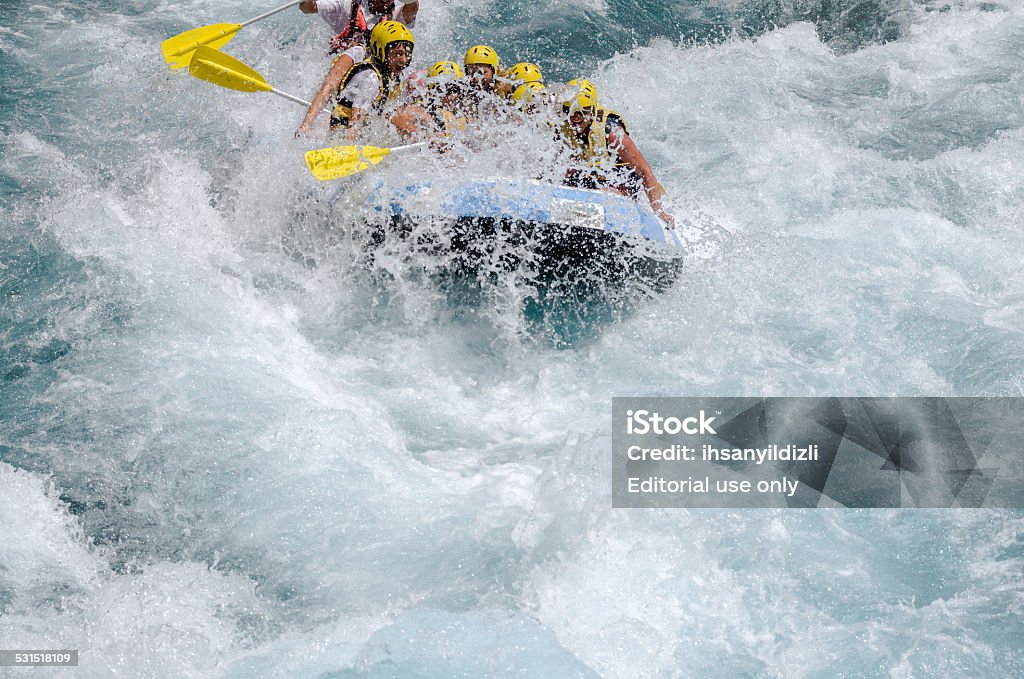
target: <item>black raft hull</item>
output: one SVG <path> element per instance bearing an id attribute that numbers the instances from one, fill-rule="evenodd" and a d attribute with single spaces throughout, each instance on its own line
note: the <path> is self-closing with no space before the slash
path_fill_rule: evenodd
<path id="1" fill-rule="evenodd" d="M 424 182 L 387 192 L 378 189 L 371 200 L 377 208 L 389 216 L 390 228 L 377 236 L 379 246 L 393 237 L 417 249 L 438 254 L 453 273 L 477 277 L 515 272 L 537 283 L 585 290 L 661 292 L 672 284 L 681 272 L 684 252 L 680 240 L 655 215 L 628 198 L 608 193 L 540 183 L 501 183 L 492 181 L 468 183 L 448 190 Z"/>

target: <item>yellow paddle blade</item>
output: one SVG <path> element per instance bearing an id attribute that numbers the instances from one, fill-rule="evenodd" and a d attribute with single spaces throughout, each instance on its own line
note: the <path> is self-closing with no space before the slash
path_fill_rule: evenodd
<path id="1" fill-rule="evenodd" d="M 391 153 L 391 148 L 368 146 L 344 146 L 310 150 L 305 155 L 306 163 L 314 177 L 321 181 L 327 181 L 344 177 L 360 172 L 378 163 Z"/>
<path id="2" fill-rule="evenodd" d="M 220 48 L 229 42 L 243 25 L 234 23 L 222 23 L 192 29 L 175 36 L 164 41 L 161 45 L 163 55 L 172 70 L 188 67 L 194 51 L 199 47 L 204 45 L 216 49 Z"/>
<path id="3" fill-rule="evenodd" d="M 244 92 L 272 91 L 273 89 L 258 72 L 242 62 L 226 54 L 208 46 L 201 46 L 195 50 L 189 66 L 190 75 L 223 87 Z"/>

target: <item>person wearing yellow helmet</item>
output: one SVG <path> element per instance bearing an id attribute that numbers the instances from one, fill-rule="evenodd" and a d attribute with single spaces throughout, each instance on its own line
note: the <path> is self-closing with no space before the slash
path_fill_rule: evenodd
<path id="1" fill-rule="evenodd" d="M 434 63 L 427 71 L 427 77 L 435 79 L 445 77 L 455 79 L 464 78 L 464 71 L 456 62 L 448 60 L 442 60 Z"/>
<path id="2" fill-rule="evenodd" d="M 567 184 L 587 188 L 605 188 L 637 198 L 641 191 L 645 193 L 654 212 L 672 228 L 675 220 L 664 208 L 662 201 L 665 192 L 663 187 L 657 180 L 649 164 L 630 136 L 625 122 L 620 114 L 599 104 L 596 87 L 587 79 L 569 81 L 560 102 L 564 119 L 558 134 L 580 167 L 570 169 L 565 180 Z"/>
<path id="3" fill-rule="evenodd" d="M 524 113 L 530 114 L 534 113 L 538 110 L 545 88 L 541 82 L 535 81 L 521 84 L 515 89 L 511 96 L 511 100 L 515 106 Z"/>
<path id="4" fill-rule="evenodd" d="M 464 97 L 466 92 L 463 69 L 454 61 L 438 61 L 426 70 L 426 83 L 425 92 L 413 102 L 403 107 L 391 121 L 403 136 L 411 136 L 421 133 L 435 139 L 448 138 L 458 130 L 465 129 L 468 123 L 464 109 Z M 438 148 L 443 148 L 446 144 L 442 144 Z"/>
<path id="5" fill-rule="evenodd" d="M 593 109 L 597 104 L 597 92 L 596 88 L 592 82 L 586 79 L 575 79 L 568 82 L 563 92 L 562 103 L 564 109 L 567 106 L 574 110 L 580 110 Z"/>
<path id="6" fill-rule="evenodd" d="M 424 69 L 413 72 L 407 78 L 403 97 L 413 104 L 424 105 L 430 99 L 438 97 L 439 89 L 446 90 L 450 84 L 457 82 L 464 76 L 463 70 L 456 62 L 448 60 L 436 61 L 429 69 Z"/>
<path id="7" fill-rule="evenodd" d="M 531 62 L 521 62 L 514 65 L 503 73 L 497 88 L 499 92 L 510 99 L 521 86 L 525 84 L 538 84 L 543 87 L 543 77 L 539 66 Z"/>
<path id="8" fill-rule="evenodd" d="M 426 108 L 439 124 L 447 119 L 449 123 L 462 112 L 465 92 L 465 74 L 462 68 L 456 63 L 452 61 L 438 61 L 427 71 L 427 83 L 428 95 L 426 101 Z M 450 124 L 444 124 L 440 127 L 451 128 Z"/>
<path id="9" fill-rule="evenodd" d="M 335 33 L 331 45 L 331 53 L 334 58 L 330 69 L 297 131 L 296 136 L 304 135 L 309 132 L 315 120 L 330 98 L 338 89 L 344 77 L 354 65 L 367 59 L 366 48 L 372 28 L 384 21 L 394 21 L 410 29 L 414 26 L 418 8 L 418 0 L 397 3 L 393 0 L 303 0 L 299 6 L 304 13 L 318 13 Z"/>
<path id="10" fill-rule="evenodd" d="M 540 82 L 528 82 L 520 85 L 516 88 L 512 94 L 512 100 L 519 102 L 528 101 L 535 98 L 536 96 L 545 91 L 544 85 Z"/>
<path id="11" fill-rule="evenodd" d="M 426 109 L 429 114 L 431 125 L 429 134 L 436 140 L 434 148 L 442 152 L 448 148 L 450 138 L 458 132 L 467 129 L 469 122 L 467 115 L 467 87 L 464 70 L 453 61 L 437 62 L 428 73 L 428 85 L 429 93 Z"/>
<path id="12" fill-rule="evenodd" d="M 493 92 L 496 84 L 495 77 L 498 73 L 499 67 L 499 58 L 497 52 L 488 45 L 477 45 L 472 47 L 465 53 L 463 65 L 471 87 L 479 91 Z"/>
<path id="13" fill-rule="evenodd" d="M 543 84 L 543 78 L 541 70 L 536 64 L 529 62 L 520 62 L 511 67 L 508 71 L 507 77 L 514 82 L 517 86 L 526 83 L 539 83 Z"/>
<path id="14" fill-rule="evenodd" d="M 400 92 L 400 76 L 412 59 L 414 40 L 412 33 L 402 23 L 391 21 L 382 21 L 371 31 L 369 48 L 370 56 L 352 67 L 342 78 L 334 94 L 335 105 L 331 118 L 331 127 L 348 127 L 363 122 L 367 115 L 372 112 L 383 115 L 389 105 L 397 99 Z"/>

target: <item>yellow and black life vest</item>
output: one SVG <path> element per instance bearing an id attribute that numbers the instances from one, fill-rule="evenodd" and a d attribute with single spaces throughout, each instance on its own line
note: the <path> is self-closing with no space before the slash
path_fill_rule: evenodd
<path id="1" fill-rule="evenodd" d="M 352 102 L 341 95 L 345 87 L 355 75 L 368 69 L 372 69 L 378 77 L 379 83 L 379 91 L 372 103 L 374 112 L 381 113 L 388 102 L 396 100 L 401 90 L 398 78 L 390 78 L 385 76 L 381 65 L 370 57 L 363 61 L 353 65 L 345 75 L 339 87 L 331 117 L 331 127 L 348 127 L 352 116 Z"/>
<path id="2" fill-rule="evenodd" d="M 597 105 L 594 111 L 594 115 L 585 144 L 576 134 L 568 122 L 563 123 L 561 130 L 561 135 L 568 143 L 572 150 L 573 157 L 594 167 L 607 169 L 624 167 L 624 163 L 619 160 L 609 147 L 609 133 L 616 125 L 620 125 L 628 135 L 628 128 L 622 116 L 612 109 Z"/>
<path id="3" fill-rule="evenodd" d="M 459 131 L 465 130 L 469 123 L 468 119 L 465 115 L 461 115 L 443 108 L 431 109 L 430 114 L 438 131 L 442 133 L 444 137 L 450 137 Z"/>

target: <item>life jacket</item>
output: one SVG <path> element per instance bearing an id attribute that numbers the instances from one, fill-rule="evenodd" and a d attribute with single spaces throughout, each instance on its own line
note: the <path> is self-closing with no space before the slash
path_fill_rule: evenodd
<path id="1" fill-rule="evenodd" d="M 626 166 L 609 147 L 609 127 L 613 124 L 621 125 L 624 131 L 628 134 L 628 127 L 620 114 L 611 109 L 598 105 L 594 109 L 594 115 L 585 143 L 580 139 L 567 121 L 561 126 L 561 135 L 568 143 L 572 151 L 573 157 L 595 168 L 607 170 L 619 170 Z M 607 176 L 595 175 L 603 181 L 607 181 Z"/>
<path id="2" fill-rule="evenodd" d="M 329 51 L 331 55 L 339 54 L 355 45 L 366 45 L 369 41 L 369 34 L 373 27 L 368 24 L 363 9 L 361 0 L 351 0 L 351 12 L 349 22 L 343 31 L 332 37 Z M 392 2 L 391 9 L 384 15 L 389 18 L 393 18 L 397 10 Z"/>
<path id="3" fill-rule="evenodd" d="M 379 83 L 379 91 L 372 103 L 373 109 L 377 114 L 382 113 L 387 103 L 398 98 L 401 91 L 399 79 L 386 77 L 380 65 L 372 57 L 352 66 L 343 78 L 339 88 L 331 118 L 331 127 L 348 127 L 353 113 L 352 102 L 343 96 L 343 92 L 347 84 L 356 74 L 368 70 L 372 70 L 376 73 Z"/>
<path id="4" fill-rule="evenodd" d="M 459 131 L 465 130 L 469 123 L 467 117 L 442 108 L 440 109 L 431 110 L 430 114 L 438 130 L 446 137 L 450 137 Z"/>

